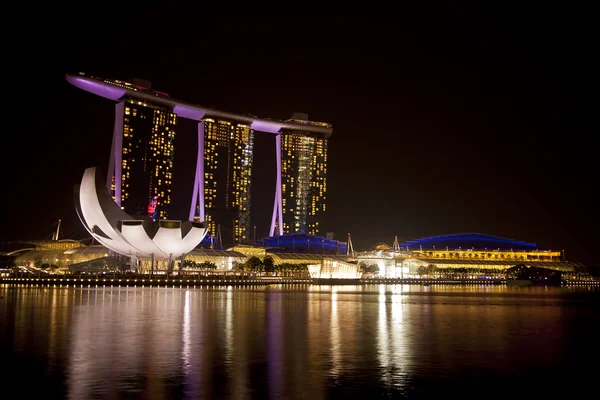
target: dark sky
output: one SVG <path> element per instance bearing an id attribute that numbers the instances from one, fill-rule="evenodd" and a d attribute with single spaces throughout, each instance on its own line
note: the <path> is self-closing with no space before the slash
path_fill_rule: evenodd
<path id="1" fill-rule="evenodd" d="M 65 237 L 82 238 L 85 233 L 74 212 L 72 191 L 87 166 L 107 166 L 114 115 L 113 103 L 68 85 L 64 74 L 81 71 L 97 76 L 127 80 L 134 76 L 152 81 L 153 88 L 177 98 L 214 108 L 286 119 L 292 111 L 309 113 L 310 119 L 331 122 L 335 130 L 329 143 L 328 214 L 322 225 L 343 241 L 350 231 L 356 249 L 364 250 L 379 242 L 392 243 L 395 234 L 402 241 L 431 235 L 476 232 L 537 243 L 540 248 L 565 250 L 567 259 L 597 265 L 598 201 L 594 191 L 599 182 L 592 118 L 597 68 L 591 10 L 541 7 L 495 8 L 476 3 L 378 12 L 376 17 L 240 16 L 219 15 L 203 9 L 127 8 L 80 11 L 87 18 L 73 19 L 64 14 L 50 18 L 42 11 L 23 19 L 5 53 L 6 80 L 12 101 L 4 103 L 7 145 L 3 146 L 4 182 L 2 240 L 48 238 L 61 217 Z M 259 237 L 267 234 L 272 205 L 274 178 L 273 137 L 257 133 L 253 191 L 253 221 Z M 176 143 L 173 218 L 187 218 L 195 158 L 194 123 L 181 120 Z"/>

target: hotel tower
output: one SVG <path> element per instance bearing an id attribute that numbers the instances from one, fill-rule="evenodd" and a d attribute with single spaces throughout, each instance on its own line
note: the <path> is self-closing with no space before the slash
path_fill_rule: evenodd
<path id="1" fill-rule="evenodd" d="M 248 124 L 224 119 L 205 117 L 201 123 L 204 136 L 203 150 L 204 160 L 204 216 L 210 235 L 214 236 L 218 234 L 224 243 L 245 243 L 250 241 L 251 172 L 253 157 L 254 132 Z M 193 217 L 196 221 L 201 219 L 200 205 L 197 205 Z"/>
<path id="2" fill-rule="evenodd" d="M 306 233 L 317 236 L 321 231 L 320 222 L 326 209 L 327 140 L 327 133 L 306 131 L 299 129 L 291 129 L 283 128 L 281 132 L 281 185 L 283 233 Z M 308 125 L 328 128 L 328 124 L 320 122 L 309 121 L 307 114 L 294 113 L 288 121 L 299 125 Z"/>
<path id="3" fill-rule="evenodd" d="M 296 233 L 319 234 L 322 230 L 322 216 L 326 209 L 327 140 L 332 135 L 332 126 L 326 123 L 310 121 L 306 114 L 295 113 L 285 121 L 220 111 L 173 99 L 168 94 L 152 90 L 150 82 L 135 80 L 132 83 L 89 76 L 81 74 L 66 76 L 68 82 L 79 88 L 115 102 L 115 119 L 112 148 L 106 182 L 116 203 L 131 215 L 147 215 L 154 220 L 168 218 L 172 195 L 173 163 L 175 151 L 174 143 L 178 118 L 193 120 L 197 123 L 197 159 L 188 219 L 205 222 L 212 237 L 218 236 L 223 244 L 249 242 L 252 170 L 255 131 L 274 134 L 276 161 L 276 180 L 273 213 L 269 236 Z"/>
<path id="4" fill-rule="evenodd" d="M 116 104 L 116 118 L 113 134 L 112 148 L 107 179 L 107 184 L 115 200 L 125 212 L 131 215 L 146 215 L 154 221 L 161 219 L 168 219 L 169 207 L 171 203 L 171 189 L 177 116 L 167 107 L 142 99 L 126 96 Z M 133 84 L 118 81 L 114 81 L 124 87 L 133 86 L 140 89 L 150 90 L 150 82 L 135 80 Z M 116 183 L 120 176 L 120 186 Z"/>

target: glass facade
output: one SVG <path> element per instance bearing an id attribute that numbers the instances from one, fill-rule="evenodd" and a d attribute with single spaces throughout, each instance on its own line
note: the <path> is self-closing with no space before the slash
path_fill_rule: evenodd
<path id="1" fill-rule="evenodd" d="M 305 233 L 317 236 L 322 229 L 319 224 L 326 209 L 327 140 L 326 135 L 292 130 L 282 130 L 281 137 L 282 211 L 284 233 Z"/>
<path id="2" fill-rule="evenodd" d="M 129 98 L 124 100 L 121 189 L 121 205 L 125 212 L 131 215 L 148 215 L 152 220 L 167 219 L 171 202 L 171 191 L 174 149 L 174 144 L 177 116 L 166 108 L 135 99 Z M 112 193 L 114 199 L 114 180 Z"/>
<path id="3" fill-rule="evenodd" d="M 209 234 L 213 236 L 219 235 L 220 245 L 250 242 L 250 217 L 251 185 L 254 139 L 254 132 L 248 125 L 233 121 L 217 120 L 209 118 L 204 118 L 204 178 L 205 220 L 207 224 Z"/>

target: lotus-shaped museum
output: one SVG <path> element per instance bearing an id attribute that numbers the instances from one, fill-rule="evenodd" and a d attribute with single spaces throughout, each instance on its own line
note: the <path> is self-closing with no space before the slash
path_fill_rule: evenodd
<path id="1" fill-rule="evenodd" d="M 76 187 L 75 196 L 76 210 L 81 221 L 92 237 L 107 248 L 119 254 L 131 257 L 132 261 L 136 259 L 168 259 L 170 263 L 176 259 L 183 256 L 195 248 L 202 240 L 207 232 L 203 222 L 170 220 L 151 221 L 148 217 L 142 216 L 133 217 L 124 212 L 115 202 L 97 173 L 96 168 L 92 167 L 85 170 L 80 186 Z"/>

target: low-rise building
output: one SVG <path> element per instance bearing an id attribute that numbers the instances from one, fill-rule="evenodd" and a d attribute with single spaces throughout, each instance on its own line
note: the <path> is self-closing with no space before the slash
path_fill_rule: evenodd
<path id="1" fill-rule="evenodd" d="M 361 266 L 377 265 L 380 276 L 390 278 L 412 278 L 424 276 L 454 276 L 458 274 L 466 279 L 480 276 L 501 277 L 505 275 L 505 270 L 520 264 L 535 267 L 553 269 L 561 272 L 566 276 L 578 275 L 587 269 L 583 264 L 566 261 L 562 251 L 540 249 L 536 244 L 477 233 L 435 236 L 414 240 L 401 244 L 396 243 L 392 246 L 378 245 L 372 250 L 354 253 Z"/>

